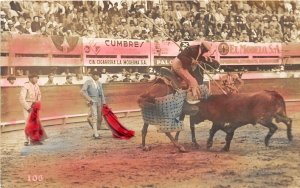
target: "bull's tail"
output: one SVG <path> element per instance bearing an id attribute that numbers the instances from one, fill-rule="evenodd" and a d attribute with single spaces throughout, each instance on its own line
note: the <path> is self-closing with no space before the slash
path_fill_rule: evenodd
<path id="1" fill-rule="evenodd" d="M 282 122 L 286 124 L 287 128 L 287 136 L 290 141 L 291 141 L 293 136 L 292 135 L 291 131 L 292 125 L 292 119 L 287 116 L 286 109 L 286 105 L 284 99 L 278 92 L 274 91 L 267 91 L 267 90 L 265 91 L 271 94 L 273 98 L 272 101 L 274 101 L 276 106 L 275 108 L 276 110 L 275 115 L 275 119 L 277 123 Z"/>
<path id="2" fill-rule="evenodd" d="M 278 115 L 283 116 L 287 116 L 286 109 L 286 105 L 284 99 L 277 91 L 274 91 L 264 90 L 272 96 L 272 100 L 276 106 L 276 112 L 274 112 Z"/>

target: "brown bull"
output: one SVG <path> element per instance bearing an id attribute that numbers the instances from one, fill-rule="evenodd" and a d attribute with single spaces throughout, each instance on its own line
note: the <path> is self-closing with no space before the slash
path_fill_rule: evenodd
<path id="1" fill-rule="evenodd" d="M 287 136 L 290 142 L 292 139 L 291 129 L 292 125 L 292 120 L 287 117 L 285 103 L 283 97 L 275 91 L 260 91 L 260 92 L 245 94 L 219 95 L 211 95 L 208 99 L 195 104 L 200 109 L 196 115 L 190 117 L 190 122 L 192 133 L 192 139 L 195 144 L 198 145 L 195 139 L 194 125 L 199 123 L 205 120 L 209 120 L 213 122 L 213 125 L 210 131 L 210 135 L 207 144 L 207 148 L 212 147 L 214 134 L 220 129 L 226 132 L 226 143 L 222 151 L 229 151 L 230 145 L 234 132 L 237 128 L 247 124 L 254 124 L 258 123 L 270 129 L 265 138 L 265 145 L 268 146 L 270 139 L 277 129 L 277 126 L 272 121 L 275 117 L 276 123 L 283 122 L 287 127 Z M 225 126 L 226 122 L 230 125 Z"/>

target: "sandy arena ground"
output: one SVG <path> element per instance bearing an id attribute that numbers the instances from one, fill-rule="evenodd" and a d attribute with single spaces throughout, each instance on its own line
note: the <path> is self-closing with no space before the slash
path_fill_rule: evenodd
<path id="1" fill-rule="evenodd" d="M 2 134 L 1 142 L 2 188 L 16 188 L 20 187 L 65 188 L 85 187 L 90 188 L 144 187 L 175 188 L 238 188 L 242 187 L 251 188 L 281 187 L 288 188 L 300 187 L 300 111 L 289 114 L 293 119 L 293 142 L 289 143 L 286 136 L 286 125 L 280 124 L 278 130 L 270 140 L 270 147 L 265 147 L 263 142 L 268 130 L 260 125 L 247 125 L 237 130 L 231 145 L 231 151 L 227 153 L 219 152 L 223 146 L 225 133 L 221 132 L 217 133 L 214 140 L 214 147 L 210 150 L 206 150 L 206 142 L 211 123 L 207 122 L 197 125 L 196 136 L 201 148 L 197 149 L 191 146 L 191 138 L 187 118 L 185 129 L 182 133 L 179 141 L 190 151 L 186 153 L 178 153 L 165 135 L 157 132 L 154 126 L 149 127 L 147 138 L 147 143 L 152 146 L 152 150 L 147 152 L 140 150 L 142 117 L 135 117 L 121 118 L 120 121 L 127 127 L 136 131 L 136 136 L 130 140 L 119 140 L 112 138 L 110 130 L 100 130 L 102 139 L 98 140 L 92 139 L 92 131 L 86 123 L 47 127 L 45 129 L 48 134 L 49 138 L 44 145 L 23 147 L 23 131 L 17 131 Z"/>

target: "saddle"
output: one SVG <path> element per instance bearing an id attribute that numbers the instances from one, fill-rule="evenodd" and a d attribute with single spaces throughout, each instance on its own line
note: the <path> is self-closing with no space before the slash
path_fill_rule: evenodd
<path id="1" fill-rule="evenodd" d="M 170 82 L 165 84 L 171 85 L 174 89 L 175 90 L 180 89 L 178 88 L 182 88 L 182 84 L 181 83 L 178 79 L 174 71 L 171 70 L 165 67 L 161 67 L 163 68 L 160 68 L 160 72 L 161 76 L 168 79 L 169 81 Z"/>

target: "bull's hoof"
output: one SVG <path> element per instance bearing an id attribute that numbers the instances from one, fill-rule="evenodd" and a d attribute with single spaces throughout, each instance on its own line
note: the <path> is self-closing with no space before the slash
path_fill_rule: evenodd
<path id="1" fill-rule="evenodd" d="M 207 145 L 207 149 L 210 149 L 212 147 L 213 143 L 214 142 L 208 141 L 206 147 Z"/>
<path id="2" fill-rule="evenodd" d="M 229 148 L 225 147 L 221 149 L 221 152 L 229 152 Z"/>
<path id="3" fill-rule="evenodd" d="M 188 152 L 183 146 L 179 146 L 178 150 L 180 151 L 178 152 L 184 153 Z"/>
<path id="4" fill-rule="evenodd" d="M 269 145 L 269 140 L 267 139 L 265 139 L 265 146 L 268 147 Z"/>
<path id="5" fill-rule="evenodd" d="M 293 136 L 292 135 L 288 135 L 288 140 L 291 141 L 293 140 Z"/>
<path id="6" fill-rule="evenodd" d="M 151 146 L 146 146 L 142 147 L 143 151 L 150 151 L 152 149 Z"/>
<path id="7" fill-rule="evenodd" d="M 192 146 L 197 149 L 201 148 L 200 147 L 200 145 L 196 142 L 192 142 Z"/>

